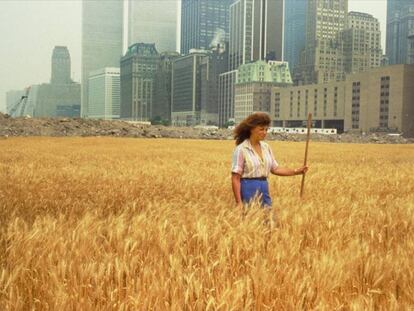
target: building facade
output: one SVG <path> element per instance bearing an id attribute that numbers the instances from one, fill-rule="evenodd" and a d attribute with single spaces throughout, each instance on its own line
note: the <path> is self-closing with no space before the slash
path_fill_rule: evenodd
<path id="1" fill-rule="evenodd" d="M 237 82 L 235 85 L 235 99 L 234 114 L 235 124 L 239 123 L 249 115 L 252 113 L 260 111 L 270 113 L 271 105 L 271 93 L 272 87 L 277 86 L 284 87 L 292 85 L 292 81 L 288 65 L 288 63 L 284 62 L 273 61 L 268 63 L 262 60 L 252 63 L 244 64 L 239 67 Z"/>
<path id="2" fill-rule="evenodd" d="M 33 106 L 33 117 L 80 117 L 81 89 L 80 83 L 71 83 L 69 84 L 42 84 L 38 86 L 36 97 L 36 102 Z"/>
<path id="3" fill-rule="evenodd" d="M 194 52 L 188 55 L 180 57 L 173 62 L 172 69 L 172 111 L 171 109 L 172 124 L 176 126 L 190 126 L 199 125 L 201 120 L 201 78 L 200 65 L 202 61 L 207 55 L 207 51 L 202 52 Z"/>
<path id="4" fill-rule="evenodd" d="M 323 84 L 286 87 L 273 87 L 271 97 L 271 108 L 270 112 L 273 126 L 298 127 L 305 125 L 308 113 L 312 113 L 313 126 L 319 128 L 336 128 L 339 132 L 346 131 L 368 132 L 373 131 L 394 131 L 401 132 L 408 137 L 414 137 L 414 95 L 414 65 L 393 65 L 395 66 L 379 67 L 363 72 L 347 75 L 346 80 L 337 82 L 335 81 Z"/>
<path id="5" fill-rule="evenodd" d="M 304 49 L 305 45 L 306 31 L 306 24 L 307 0 L 286 0 L 285 3 L 284 30 L 284 55 L 283 60 L 288 62 L 292 73 L 294 69 L 299 62 L 300 58 L 300 52 Z"/>
<path id="6" fill-rule="evenodd" d="M 414 93 L 412 86 L 414 85 L 414 65 L 396 65 L 380 68 L 376 68 L 364 73 L 359 73 L 347 76 L 346 83 L 345 116 L 345 129 L 367 132 L 372 131 L 396 131 L 401 132 L 410 137 L 414 136 Z"/>
<path id="7" fill-rule="evenodd" d="M 89 118 L 111 120 L 120 118 L 120 68 L 104 68 L 102 69 L 91 72 L 89 78 L 89 96 L 88 100 L 89 104 Z"/>
<path id="8" fill-rule="evenodd" d="M 228 65 L 228 54 L 224 46 L 218 46 L 210 51 L 207 57 L 203 58 L 200 63 L 201 85 L 201 90 L 200 125 L 219 125 L 219 78 L 221 74 L 227 71 Z"/>
<path id="9" fill-rule="evenodd" d="M 156 49 L 154 44 L 136 43 L 128 48 L 127 52 L 121 60 L 120 74 L 121 86 L 121 118 L 134 121 L 150 121 L 152 114 L 155 79 L 160 59 L 160 56 Z"/>
<path id="10" fill-rule="evenodd" d="M 101 68 L 110 67 L 119 67 L 120 58 L 122 57 L 123 37 L 123 0 L 111 0 L 105 1 L 89 0 L 87 1 L 82 1 L 82 74 L 81 82 L 82 86 L 82 94 L 81 117 L 88 117 L 89 112 L 88 107 L 88 81 L 90 72 Z"/>
<path id="11" fill-rule="evenodd" d="M 51 84 L 69 84 L 72 82 L 71 77 L 71 61 L 69 52 L 66 46 L 56 46 L 53 51 L 52 56 L 51 80 Z"/>
<path id="12" fill-rule="evenodd" d="M 410 0 L 387 0 L 387 26 L 386 47 L 386 51 L 390 64 L 402 64 L 407 63 L 408 55 L 408 41 L 410 35 L 414 29 L 414 2 Z"/>
<path id="13" fill-rule="evenodd" d="M 81 85 L 71 80 L 71 63 L 70 54 L 67 48 L 68 47 L 56 46 L 53 51 L 51 61 L 51 83 L 44 83 L 30 88 L 27 104 L 27 114 L 37 117 L 80 117 L 81 93 Z"/>
<path id="14" fill-rule="evenodd" d="M 181 0 L 181 54 L 188 54 L 191 49 L 202 49 L 207 50 L 217 45 L 217 43 L 228 41 L 229 33 L 229 11 L 230 5 L 233 0 Z"/>
<path id="15" fill-rule="evenodd" d="M 345 75 L 343 63 L 343 50 L 342 43 L 339 37 L 340 33 L 347 27 L 348 0 L 309 0 L 308 3 L 306 23 L 306 40 L 305 47 L 301 54 L 300 64 L 295 72 L 294 77 L 296 84 L 308 84 L 325 83 L 331 81 L 339 81 L 344 79 Z"/>
<path id="16" fill-rule="evenodd" d="M 178 1 L 153 0 L 149 1 L 145 0 L 129 0 L 128 5 L 128 47 L 136 43 L 153 43 L 156 45 L 158 52 L 172 52 L 177 51 L 177 45 Z"/>
<path id="17" fill-rule="evenodd" d="M 167 124 L 171 124 L 171 104 L 172 64 L 174 60 L 181 56 L 176 52 L 165 52 L 160 54 L 160 59 L 157 70 L 155 74 L 155 83 L 152 113 L 151 120 L 155 123 Z"/>
<path id="18" fill-rule="evenodd" d="M 202 50 L 194 51 L 188 55 L 178 58 L 173 62 L 172 79 L 172 124 L 179 126 L 210 125 L 219 125 L 219 76 L 227 70 L 228 54 L 223 46 L 218 46 L 210 50 Z"/>
<path id="19" fill-rule="evenodd" d="M 219 75 L 219 96 L 218 100 L 219 108 L 218 106 L 219 112 L 219 126 L 224 127 L 229 124 L 234 122 L 234 103 L 235 89 L 235 85 L 237 81 L 238 74 L 238 70 L 232 70 Z"/>
<path id="20" fill-rule="evenodd" d="M 226 74 L 222 74 L 219 79 L 219 123 L 221 127 L 228 122 L 234 120 L 235 98 L 235 83 L 238 75 L 237 71 L 240 66 L 244 64 L 261 60 L 277 60 L 281 61 L 283 57 L 284 0 L 235 0 L 230 7 L 230 31 L 229 54 L 229 70 Z"/>
<path id="21" fill-rule="evenodd" d="M 369 14 L 357 12 L 350 12 L 348 15 L 348 28 L 341 33 L 341 39 L 343 42 L 344 69 L 347 74 L 358 72 L 381 66 L 382 54 L 380 25 L 378 20 Z"/>
<path id="22" fill-rule="evenodd" d="M 240 65 L 257 60 L 282 60 L 283 56 L 283 18 L 284 0 L 236 0 L 230 7 L 230 33 L 229 56 L 229 70 L 236 70 Z"/>
<path id="23" fill-rule="evenodd" d="M 333 81 L 323 84 L 318 84 L 297 86 L 284 88 L 276 87 L 272 88 L 271 109 L 270 115 L 273 121 L 273 126 L 290 127 L 300 127 L 306 124 L 308 113 L 312 113 L 313 127 L 322 128 L 337 128 L 340 133 L 344 128 L 344 112 L 345 92 L 344 82 L 339 82 Z"/>

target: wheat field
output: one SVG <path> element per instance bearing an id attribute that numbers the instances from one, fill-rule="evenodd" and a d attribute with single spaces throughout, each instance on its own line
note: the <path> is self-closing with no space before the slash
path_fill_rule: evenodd
<path id="1" fill-rule="evenodd" d="M 108 138 L 14 138 L 0 141 L 0 310 L 414 310 L 414 145 L 372 145 L 311 143 L 309 150 L 309 171 L 306 178 L 304 199 L 299 198 L 301 176 L 287 177 L 272 176 L 269 181 L 276 226 L 269 229 L 264 220 L 264 212 L 253 203 L 244 218 L 235 206 L 230 184 L 230 168 L 234 141 Z M 269 142 L 280 165 L 297 168 L 303 163 L 304 143 Z"/>

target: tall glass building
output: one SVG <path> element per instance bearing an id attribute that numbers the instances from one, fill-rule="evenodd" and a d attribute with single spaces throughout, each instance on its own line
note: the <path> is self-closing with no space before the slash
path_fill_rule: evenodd
<path id="1" fill-rule="evenodd" d="M 230 70 L 235 70 L 242 64 L 249 62 L 260 60 L 282 60 L 283 48 L 283 15 L 284 0 L 238 0 L 231 5 L 230 12 L 230 31 L 229 60 Z"/>
<path id="2" fill-rule="evenodd" d="M 154 43 L 159 52 L 172 52 L 177 51 L 177 27 L 178 1 L 152 0 L 129 0 L 128 7 L 129 14 L 128 15 L 128 47 L 136 43 Z"/>
<path id="3" fill-rule="evenodd" d="M 284 30 L 284 61 L 287 61 L 291 70 L 293 70 L 299 62 L 300 56 L 301 51 L 305 48 L 306 30 L 306 22 L 307 0 L 286 0 L 285 3 Z"/>
<path id="4" fill-rule="evenodd" d="M 56 46 L 53 51 L 52 57 L 51 84 L 67 84 L 72 82 L 71 77 L 71 63 L 70 54 L 66 46 Z"/>
<path id="5" fill-rule="evenodd" d="M 82 4 L 82 76 L 81 81 L 82 85 L 81 106 L 81 117 L 88 117 L 88 81 L 90 72 L 96 70 L 107 67 L 119 67 L 121 56 L 122 58 L 123 34 L 123 0 L 108 0 L 104 1 L 96 0 L 84 0 Z"/>
<path id="6" fill-rule="evenodd" d="M 188 54 L 191 49 L 207 49 L 223 41 L 228 41 L 229 34 L 229 8 L 233 0 L 181 0 L 181 54 Z"/>
<path id="7" fill-rule="evenodd" d="M 414 0 L 388 0 L 387 5 L 387 20 L 386 53 L 389 59 L 389 64 L 401 64 L 408 63 L 409 59 L 409 36 L 414 30 Z"/>

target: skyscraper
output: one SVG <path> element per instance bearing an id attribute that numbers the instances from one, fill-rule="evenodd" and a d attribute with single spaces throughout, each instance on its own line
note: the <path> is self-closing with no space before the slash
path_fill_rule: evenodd
<path id="1" fill-rule="evenodd" d="M 332 81 L 344 79 L 343 57 L 342 53 L 343 49 L 339 38 L 340 32 L 344 30 L 347 26 L 348 0 L 308 0 L 308 5 L 306 23 L 306 41 L 305 48 L 301 54 L 300 64 L 295 72 L 294 80 L 300 84 L 322 83 Z"/>
<path id="2" fill-rule="evenodd" d="M 176 126 L 192 126 L 200 124 L 201 116 L 201 71 L 196 69 L 200 68 L 201 61 L 207 56 L 208 52 L 206 51 L 200 51 L 183 56 L 174 60 L 172 67 L 172 103 L 171 112 L 172 124 Z"/>
<path id="3" fill-rule="evenodd" d="M 89 117 L 99 119 L 119 119 L 120 115 L 120 68 L 102 68 L 102 69 L 91 72 L 89 79 Z"/>
<path id="4" fill-rule="evenodd" d="M 235 85 L 237 78 L 237 70 L 240 65 L 261 60 L 276 60 L 281 61 L 283 58 L 283 34 L 284 22 L 283 20 L 284 0 L 238 0 L 233 2 L 230 7 L 230 31 L 229 54 L 229 71 L 220 75 L 219 82 L 219 123 L 221 127 L 228 122 L 234 120 L 235 94 Z"/>
<path id="5" fill-rule="evenodd" d="M 235 70 L 242 64 L 249 62 L 260 60 L 282 60 L 283 54 L 283 16 L 284 0 L 236 0 L 230 7 L 230 35 L 229 60 L 230 70 Z"/>
<path id="6" fill-rule="evenodd" d="M 389 59 L 389 64 L 403 64 L 407 62 L 408 58 L 408 38 L 414 29 L 414 0 L 388 0 L 387 7 L 387 27 L 386 48 L 386 52 Z"/>
<path id="7" fill-rule="evenodd" d="M 168 124 L 171 122 L 171 103 L 172 71 L 172 64 L 174 60 L 181 56 L 178 52 L 165 52 L 160 54 L 160 61 L 157 70 L 155 74 L 155 89 L 153 101 L 152 113 L 151 118 L 152 122 L 158 122 Z"/>
<path id="8" fill-rule="evenodd" d="M 225 47 L 217 47 L 212 49 L 207 57 L 202 59 L 199 68 L 201 76 L 201 100 L 200 108 L 201 112 L 200 117 L 200 124 L 205 125 L 219 125 L 219 104 L 218 106 L 219 98 L 219 75 L 227 71 L 228 67 L 228 53 Z"/>
<path id="9" fill-rule="evenodd" d="M 128 48 L 127 52 L 121 60 L 120 74 L 121 80 L 121 118 L 137 121 L 150 121 L 152 114 L 152 110 L 154 90 L 156 74 L 160 60 L 160 56 L 157 51 L 154 44 L 136 43 Z"/>
<path id="10" fill-rule="evenodd" d="M 153 0 L 129 0 L 128 10 L 129 8 L 128 45 L 129 47 L 135 43 L 155 43 L 156 47 L 159 52 L 172 52 L 177 50 L 177 46 L 176 42 L 177 38 L 177 11 L 178 3 L 177 1 Z"/>
<path id="11" fill-rule="evenodd" d="M 283 60 L 289 62 L 289 67 L 292 71 L 299 62 L 300 58 L 300 54 L 305 46 L 306 30 L 306 22 L 307 0 L 286 0 L 285 3 L 284 30 L 284 56 Z"/>
<path id="12" fill-rule="evenodd" d="M 56 46 L 53 51 L 52 57 L 51 84 L 67 84 L 71 82 L 71 61 L 69 52 L 66 46 Z"/>
<path id="13" fill-rule="evenodd" d="M 181 54 L 188 54 L 191 49 L 208 49 L 213 46 L 222 41 L 228 41 L 229 17 L 229 11 L 230 5 L 233 0 L 181 0 Z"/>
<path id="14" fill-rule="evenodd" d="M 381 44 L 381 34 L 379 21 L 370 14 L 358 12 L 350 12 L 348 15 L 348 28 L 342 32 L 341 39 L 343 43 L 344 69 L 346 73 L 352 73 L 369 70 L 368 69 L 381 66 L 382 53 Z"/>
<path id="15" fill-rule="evenodd" d="M 80 117 L 81 91 L 81 85 L 71 80 L 70 66 L 71 62 L 69 52 L 66 46 L 56 46 L 53 51 L 51 61 L 51 67 L 52 69 L 50 83 L 44 83 L 35 87 L 37 88 L 32 87 L 30 92 L 28 105 L 30 101 L 30 110 L 29 114 L 38 117 L 54 117 L 58 116 L 73 117 Z M 35 100 L 32 100 L 32 93 L 34 94 L 36 88 L 36 93 Z"/>
<path id="16" fill-rule="evenodd" d="M 123 35 L 123 0 L 109 0 L 105 1 L 91 0 L 84 0 L 82 6 L 82 78 L 81 117 L 88 117 L 88 79 L 91 71 L 107 67 L 119 67 L 120 59 L 122 55 Z"/>
<path id="17" fill-rule="evenodd" d="M 219 93 L 218 90 L 220 74 L 227 70 L 228 57 L 225 46 L 218 46 L 209 50 L 203 50 L 193 51 L 188 55 L 183 56 L 174 60 L 172 68 L 172 124 L 181 126 L 198 125 L 218 125 L 219 121 L 218 108 Z"/>

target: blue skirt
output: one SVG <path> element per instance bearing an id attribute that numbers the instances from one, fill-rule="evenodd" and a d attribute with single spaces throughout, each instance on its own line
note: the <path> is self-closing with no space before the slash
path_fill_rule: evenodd
<path id="1" fill-rule="evenodd" d="M 264 207 L 272 207 L 272 202 L 271 198 L 269 194 L 269 188 L 267 179 L 243 179 L 243 177 L 240 181 L 241 189 L 241 197 L 243 202 L 248 203 L 257 196 L 259 196 L 259 200 L 263 208 Z"/>

